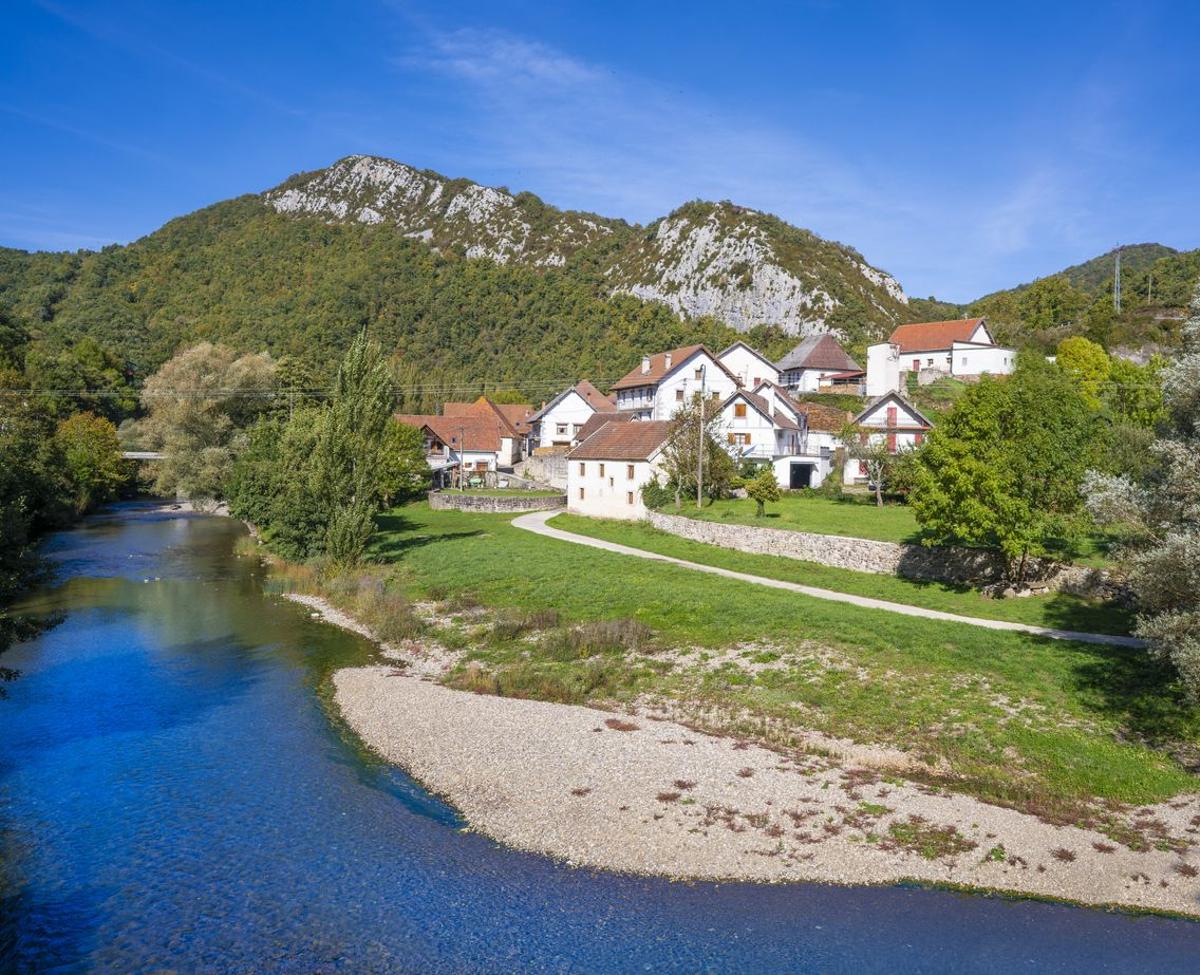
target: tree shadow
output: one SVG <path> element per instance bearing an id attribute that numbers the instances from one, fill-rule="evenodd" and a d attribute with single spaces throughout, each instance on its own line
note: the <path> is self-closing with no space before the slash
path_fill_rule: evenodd
<path id="1" fill-rule="evenodd" d="M 1190 772 L 1200 772 L 1200 748 L 1197 744 L 1197 732 L 1200 728 L 1200 715 L 1186 700 L 1176 675 L 1168 665 L 1155 659 L 1144 649 L 1101 645 L 1087 645 L 1084 658 L 1074 670 L 1076 686 L 1092 700 L 1096 709 L 1118 721 L 1124 734 L 1149 746 L 1166 751 Z"/>
<path id="2" fill-rule="evenodd" d="M 372 554 L 379 558 L 392 559 L 401 557 L 405 552 L 432 544 L 483 536 L 485 532 L 478 529 L 462 531 L 431 531 L 400 513 L 388 513 L 377 517 L 377 533 L 371 548 Z"/>

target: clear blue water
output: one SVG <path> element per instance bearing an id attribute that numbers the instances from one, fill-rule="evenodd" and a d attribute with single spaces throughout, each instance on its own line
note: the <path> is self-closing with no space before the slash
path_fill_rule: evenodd
<path id="1" fill-rule="evenodd" d="M 1200 925 L 926 889 L 680 884 L 579 871 L 502 848 L 462 829 L 456 814 L 402 774 L 365 759 L 324 712 L 315 689 L 328 668 L 370 652 L 357 638 L 310 620 L 301 609 L 262 594 L 258 566 L 230 554 L 239 528 L 229 520 L 154 514 L 144 505 L 128 505 L 51 540 L 47 551 L 62 564 L 59 578 L 33 604 L 64 613 L 62 624 L 5 656 L 25 673 L 0 709 L 0 973 L 640 972 L 891 973 L 1196 971 L 1200 964 Z"/>

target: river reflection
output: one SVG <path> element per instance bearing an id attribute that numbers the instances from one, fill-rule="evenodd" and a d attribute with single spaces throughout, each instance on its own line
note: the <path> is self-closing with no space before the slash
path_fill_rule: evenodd
<path id="1" fill-rule="evenodd" d="M 303 609 L 263 594 L 259 565 L 232 553 L 239 526 L 231 520 L 161 513 L 134 503 L 51 539 L 46 551 L 62 564 L 57 583 L 28 600 L 31 610 L 62 613 L 62 623 L 5 656 L 24 673 L 0 708 L 0 972 L 304 973 L 325 972 L 1129 972 L 1196 967 L 1200 925 L 921 889 L 679 884 L 578 871 L 504 849 L 462 829 L 456 814 L 402 774 L 369 759 L 325 713 L 316 691 L 323 673 L 371 654 L 361 639 L 311 620 Z"/>

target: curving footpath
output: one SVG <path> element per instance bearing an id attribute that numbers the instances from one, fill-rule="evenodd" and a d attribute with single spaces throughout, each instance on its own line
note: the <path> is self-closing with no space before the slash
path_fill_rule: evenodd
<path id="1" fill-rule="evenodd" d="M 749 583 L 795 592 L 811 597 L 932 620 L 957 623 L 992 629 L 1022 632 L 1054 639 L 1139 648 L 1146 646 L 1145 641 L 1134 637 L 1073 631 L 1007 621 L 969 617 L 916 606 L 834 591 L 689 561 L 600 539 L 579 535 L 548 526 L 545 522 L 562 511 L 543 511 L 520 516 L 511 521 L 514 526 L 542 536 L 611 552 L 679 566 L 693 570 Z"/>

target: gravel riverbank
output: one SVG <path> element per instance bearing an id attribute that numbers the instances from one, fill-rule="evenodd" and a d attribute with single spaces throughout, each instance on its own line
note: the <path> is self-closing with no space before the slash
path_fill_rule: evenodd
<path id="1" fill-rule="evenodd" d="M 1192 845 L 1200 836 L 1200 796 L 1134 810 L 1132 815 L 1187 852 L 1159 849 L 1135 852 L 1092 830 L 1048 824 L 1027 814 L 901 780 L 885 769 L 801 753 L 783 754 L 730 738 L 707 735 L 650 714 L 624 715 L 590 708 L 472 694 L 448 689 L 437 680 L 453 659 L 384 646 L 385 655 L 405 665 L 343 669 L 334 675 L 335 700 L 350 727 L 374 750 L 453 803 L 475 829 L 505 844 L 590 867 L 691 879 L 884 883 L 910 879 L 1200 916 L 1200 858 Z M 291 596 L 328 620 L 369 636 L 369 631 L 315 596 Z"/>

